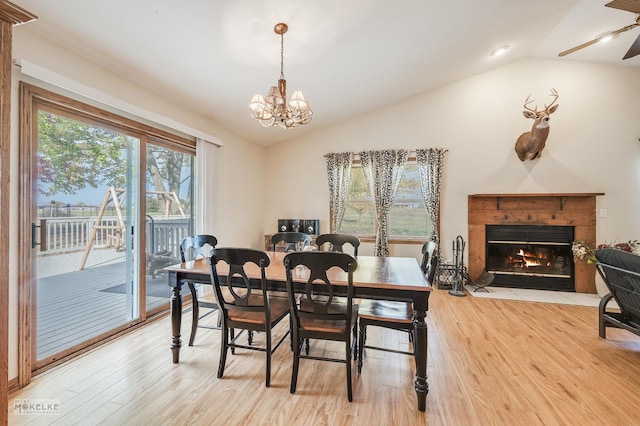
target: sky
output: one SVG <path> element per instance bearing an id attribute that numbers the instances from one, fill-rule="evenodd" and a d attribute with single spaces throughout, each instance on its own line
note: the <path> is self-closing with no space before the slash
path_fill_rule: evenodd
<path id="1" fill-rule="evenodd" d="M 48 204 L 53 200 L 59 202 L 68 203 L 73 205 L 75 204 L 84 203 L 88 205 L 99 205 L 103 202 L 107 189 L 108 188 L 85 188 L 87 189 L 80 190 L 75 194 L 63 194 L 61 193 L 49 196 L 45 196 L 40 194 L 38 196 L 38 205 Z"/>

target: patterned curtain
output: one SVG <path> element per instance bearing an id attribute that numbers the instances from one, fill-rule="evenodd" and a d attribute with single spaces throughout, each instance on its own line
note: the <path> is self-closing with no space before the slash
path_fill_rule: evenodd
<path id="1" fill-rule="evenodd" d="M 438 223 L 439 218 L 440 196 L 441 183 L 444 164 L 444 155 L 446 150 L 439 148 L 432 148 L 428 149 L 420 149 L 416 150 L 416 158 L 421 178 L 421 186 L 424 202 L 428 212 L 429 218 L 432 224 L 432 233 L 429 239 L 433 241 L 439 242 Z"/>
<path id="2" fill-rule="evenodd" d="M 385 150 L 383 151 L 374 151 L 360 152 L 359 154 L 365 178 L 367 182 L 368 188 L 374 200 L 374 205 L 378 226 L 376 232 L 376 241 L 374 251 L 374 256 L 385 257 L 389 256 L 388 243 L 388 238 L 389 226 L 388 222 L 389 214 L 404 167 L 408 157 L 408 151 L 404 150 Z"/>
<path id="3" fill-rule="evenodd" d="M 326 159 L 330 201 L 331 227 L 331 232 L 338 232 L 344 215 L 347 192 L 349 187 L 353 154 L 349 152 L 343 153 L 331 153 L 324 156 Z"/>

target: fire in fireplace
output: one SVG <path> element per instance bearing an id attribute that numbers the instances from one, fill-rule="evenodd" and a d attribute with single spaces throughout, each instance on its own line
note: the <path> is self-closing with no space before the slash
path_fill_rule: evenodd
<path id="1" fill-rule="evenodd" d="M 574 229 L 570 226 L 495 225 L 486 225 L 486 270 L 495 276 L 492 285 L 497 286 L 551 290 L 575 291 L 573 258 L 570 246 L 574 236 Z"/>

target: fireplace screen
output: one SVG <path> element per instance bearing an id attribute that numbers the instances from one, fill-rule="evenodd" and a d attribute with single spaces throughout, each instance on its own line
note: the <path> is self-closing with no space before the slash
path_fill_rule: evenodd
<path id="1" fill-rule="evenodd" d="M 497 286 L 514 287 L 553 290 L 575 291 L 574 278 L 574 266 L 571 245 L 573 238 L 573 227 L 563 226 L 498 225 L 486 225 L 486 270 L 492 273 L 495 277 L 492 285 Z"/>

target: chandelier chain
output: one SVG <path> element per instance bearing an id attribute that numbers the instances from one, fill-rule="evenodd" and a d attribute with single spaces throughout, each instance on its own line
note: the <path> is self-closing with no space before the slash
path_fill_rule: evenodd
<path id="1" fill-rule="evenodd" d="M 283 66 L 284 68 L 284 36 L 283 34 L 279 34 L 281 35 L 281 54 L 280 69 L 281 67 L 280 79 L 284 79 Z"/>

